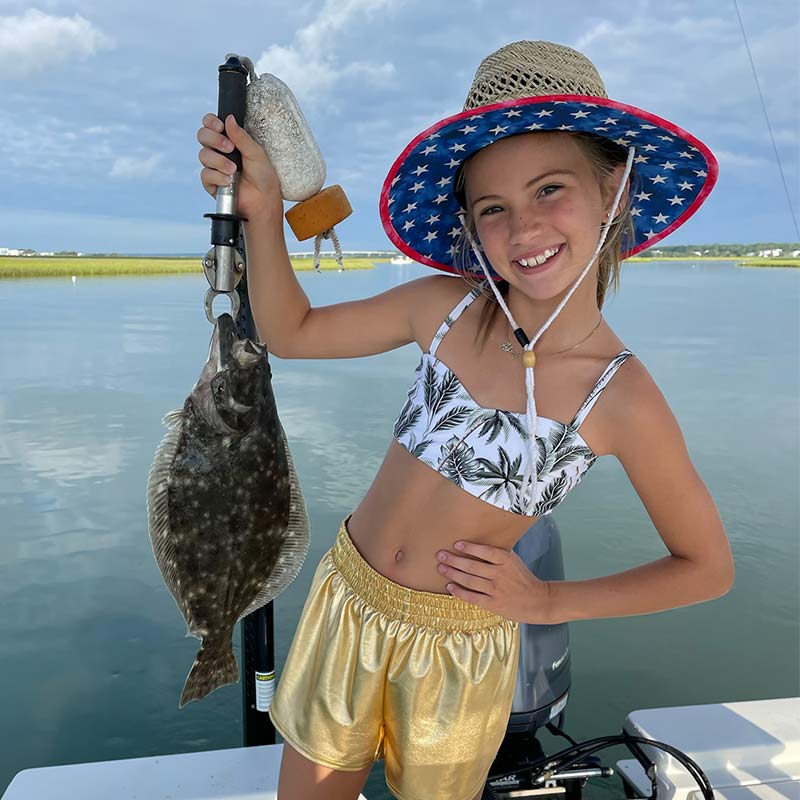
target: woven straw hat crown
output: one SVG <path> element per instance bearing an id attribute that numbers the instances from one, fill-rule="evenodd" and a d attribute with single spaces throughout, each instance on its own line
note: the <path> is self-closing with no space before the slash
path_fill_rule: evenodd
<path id="1" fill-rule="evenodd" d="M 601 78 L 592 62 L 581 53 L 564 45 L 543 41 L 518 41 L 505 46 L 486 57 L 479 65 L 464 104 L 464 111 L 504 101 L 543 95 L 570 94 L 608 97 Z"/>

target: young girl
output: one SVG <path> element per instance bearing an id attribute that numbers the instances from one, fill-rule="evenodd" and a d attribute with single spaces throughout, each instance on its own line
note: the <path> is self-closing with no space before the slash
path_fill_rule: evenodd
<path id="1" fill-rule="evenodd" d="M 713 501 L 689 458 L 678 424 L 653 379 L 604 320 L 600 311 L 608 287 L 616 283 L 620 260 L 663 238 L 693 215 L 713 186 L 718 166 L 707 147 L 675 125 L 644 111 L 608 99 L 602 81 L 590 61 L 570 48 L 546 42 L 516 42 L 492 54 L 480 64 L 462 112 L 433 125 L 410 142 L 388 173 L 379 202 L 384 228 L 397 247 L 418 262 L 460 276 L 433 274 L 364 300 L 312 309 L 287 259 L 278 180 L 263 150 L 229 117 L 225 124 L 208 113 L 199 132 L 202 185 L 212 194 L 230 181 L 233 165 L 223 154 L 237 147 L 243 156 L 238 209 L 250 220 L 245 226 L 251 304 L 260 335 L 274 355 L 284 358 L 343 358 L 371 355 L 416 342 L 423 354 L 383 465 L 360 503 L 345 520 L 317 569 L 269 715 L 285 741 L 279 784 L 279 800 L 356 799 L 374 760 L 384 758 L 388 789 L 402 800 L 472 800 L 478 798 L 506 729 L 516 678 L 520 625 L 650 613 L 722 596 L 732 586 L 733 566 L 727 538 Z M 531 574 L 512 548 L 540 516 L 552 512 L 599 456 L 613 455 L 620 461 L 671 555 L 627 571 L 590 580 L 544 583 Z"/>

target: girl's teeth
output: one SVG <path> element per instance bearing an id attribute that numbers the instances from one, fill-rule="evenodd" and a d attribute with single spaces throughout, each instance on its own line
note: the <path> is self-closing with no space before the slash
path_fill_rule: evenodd
<path id="1" fill-rule="evenodd" d="M 533 266 L 533 265 L 538 266 L 542 264 L 558 252 L 559 248 L 545 250 L 540 256 L 528 259 L 520 259 L 518 263 L 524 267 Z"/>

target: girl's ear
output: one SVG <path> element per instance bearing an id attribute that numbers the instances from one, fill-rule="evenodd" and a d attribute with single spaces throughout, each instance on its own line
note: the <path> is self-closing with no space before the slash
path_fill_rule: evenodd
<path id="1" fill-rule="evenodd" d="M 607 178 L 605 203 L 606 217 L 607 218 L 625 171 L 625 164 L 618 164 Z M 629 177 L 620 199 L 614 218 L 617 219 L 628 200 L 631 184 L 632 174 Z"/>

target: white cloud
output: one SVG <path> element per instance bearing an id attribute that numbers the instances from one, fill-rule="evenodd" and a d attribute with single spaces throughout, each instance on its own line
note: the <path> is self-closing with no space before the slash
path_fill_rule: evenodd
<path id="1" fill-rule="evenodd" d="M 147 158 L 143 157 L 124 156 L 116 158 L 112 166 L 109 175 L 112 177 L 125 178 L 145 178 L 153 175 L 158 168 L 163 158 L 162 154 L 155 154 Z"/>
<path id="2" fill-rule="evenodd" d="M 313 104 L 330 99 L 334 86 L 344 79 L 352 78 L 380 85 L 396 73 L 392 62 L 376 63 L 359 61 L 343 62 L 337 53 L 348 39 L 349 29 L 357 23 L 363 23 L 363 17 L 396 4 L 396 0 L 326 0 L 317 18 L 295 34 L 294 41 L 289 47 L 273 45 L 256 60 L 255 67 L 259 74 L 266 72 L 276 75 L 288 85 L 301 103 Z"/>
<path id="3" fill-rule="evenodd" d="M 721 165 L 740 167 L 767 167 L 774 163 L 774 159 L 770 159 L 758 156 L 754 156 L 744 153 L 737 153 L 717 148 L 713 151 Z"/>
<path id="4" fill-rule="evenodd" d="M 95 27 L 91 22 L 78 15 L 71 17 L 57 17 L 35 9 L 29 9 L 19 16 L 0 16 L 0 78 L 24 77 L 42 72 L 71 58 L 88 58 L 102 48 L 114 47 L 112 40 Z"/>
<path id="5" fill-rule="evenodd" d="M 83 130 L 83 133 L 93 135 L 105 135 L 112 134 L 116 132 L 126 132 L 130 130 L 129 126 L 124 124 L 113 124 L 111 125 L 95 125 L 88 127 Z"/>

